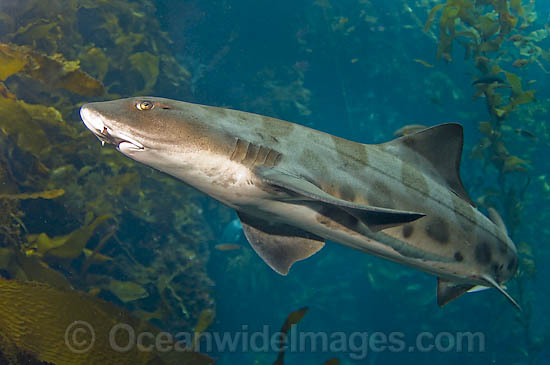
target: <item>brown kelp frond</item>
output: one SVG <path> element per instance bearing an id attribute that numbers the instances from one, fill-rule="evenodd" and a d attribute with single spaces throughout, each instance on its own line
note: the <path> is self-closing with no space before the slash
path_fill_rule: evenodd
<path id="1" fill-rule="evenodd" d="M 281 329 L 280 350 L 277 358 L 273 365 L 284 365 L 284 357 L 286 346 L 286 342 L 288 334 L 292 327 L 298 324 L 302 319 L 308 311 L 308 307 L 304 307 L 290 313 L 287 317 Z"/>
<path id="2" fill-rule="evenodd" d="M 204 309 L 214 310 L 210 280 L 206 274 L 205 263 L 208 257 L 208 242 L 212 237 L 211 225 L 201 217 L 195 193 L 184 189 L 176 200 L 163 190 L 179 189 L 174 181 L 144 169 L 109 148 L 101 149 L 97 142 L 85 129 L 77 116 L 78 107 L 92 98 L 107 98 L 152 93 L 169 95 L 175 91 L 190 94 L 189 83 L 190 73 L 175 57 L 172 41 L 161 29 L 153 2 L 72 0 L 27 0 L 20 2 L 0 3 L 0 188 L 0 276 L 42 282 L 56 287 L 78 289 L 112 301 L 137 313 L 156 313 L 154 320 L 168 328 L 191 329 Z"/>
<path id="3" fill-rule="evenodd" d="M 134 317 L 127 312 L 109 303 L 80 292 L 60 290 L 44 284 L 6 280 L 0 280 L 0 295 L 2 302 L 0 309 L 0 345 L 3 353 L 14 355 L 21 351 L 31 353 L 37 360 L 55 363 L 56 365 L 70 364 L 115 363 L 120 364 L 213 364 L 213 360 L 204 355 L 189 351 L 174 351 L 164 352 L 152 345 L 151 351 L 142 351 L 136 346 L 129 346 L 127 351 L 117 351 L 117 348 L 123 348 L 129 343 L 128 328 L 135 333 L 149 332 L 153 337 L 159 333 L 159 329 Z"/>

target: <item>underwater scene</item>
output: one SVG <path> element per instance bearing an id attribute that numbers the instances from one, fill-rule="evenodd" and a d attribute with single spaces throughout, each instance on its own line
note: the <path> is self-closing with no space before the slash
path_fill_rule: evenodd
<path id="1" fill-rule="evenodd" d="M 0 364 L 344 364 L 550 364 L 550 272 L 544 265 L 550 261 L 550 8 L 548 0 L 104 0 L 0 0 Z"/>

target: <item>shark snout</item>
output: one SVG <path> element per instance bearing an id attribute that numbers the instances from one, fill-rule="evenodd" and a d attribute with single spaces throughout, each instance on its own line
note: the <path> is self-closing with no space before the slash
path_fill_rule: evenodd
<path id="1" fill-rule="evenodd" d="M 144 150 L 144 145 L 126 133 L 118 131 L 114 128 L 107 125 L 106 120 L 99 112 L 95 110 L 88 104 L 86 104 L 81 107 L 80 112 L 81 117 L 86 127 L 95 134 L 97 138 L 101 141 L 102 145 L 106 143 L 115 145 L 122 152 L 134 152 Z"/>
<path id="2" fill-rule="evenodd" d="M 80 110 L 80 114 L 83 121 L 86 127 L 96 134 L 100 133 L 104 130 L 105 126 L 103 119 L 100 115 L 89 106 L 89 104 L 84 104 Z"/>

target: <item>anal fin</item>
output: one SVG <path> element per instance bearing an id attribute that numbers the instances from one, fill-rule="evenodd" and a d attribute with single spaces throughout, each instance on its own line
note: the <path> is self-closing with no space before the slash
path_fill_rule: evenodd
<path id="1" fill-rule="evenodd" d="M 323 247 L 325 243 L 323 239 L 310 233 L 289 225 L 278 223 L 274 224 L 262 219 L 238 212 L 238 215 L 241 221 L 244 233 L 252 247 L 265 262 L 274 270 L 282 275 L 286 275 L 289 271 L 290 267 L 297 261 L 305 259 L 311 256 L 317 252 Z"/>
<path id="2" fill-rule="evenodd" d="M 462 284 L 449 281 L 438 277 L 437 292 L 437 304 L 441 307 L 453 300 L 457 298 L 475 286 L 471 284 Z"/>

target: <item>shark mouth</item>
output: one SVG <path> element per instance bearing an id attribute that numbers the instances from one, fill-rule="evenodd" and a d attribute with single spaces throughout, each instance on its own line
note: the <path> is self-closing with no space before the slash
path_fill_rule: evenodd
<path id="1" fill-rule="evenodd" d="M 128 151 L 135 151 L 144 150 L 143 145 L 130 137 L 123 134 L 119 133 L 115 135 L 108 127 L 104 127 L 104 129 L 99 133 L 94 133 L 104 146 L 105 143 L 115 145 L 121 152 Z"/>
<path id="2" fill-rule="evenodd" d="M 133 138 L 122 133 L 117 133 L 105 125 L 104 120 L 101 116 L 84 105 L 80 111 L 81 117 L 84 123 L 89 130 L 92 131 L 101 142 L 102 147 L 105 143 L 115 145 L 122 152 L 128 152 L 144 150 L 144 146 Z"/>

